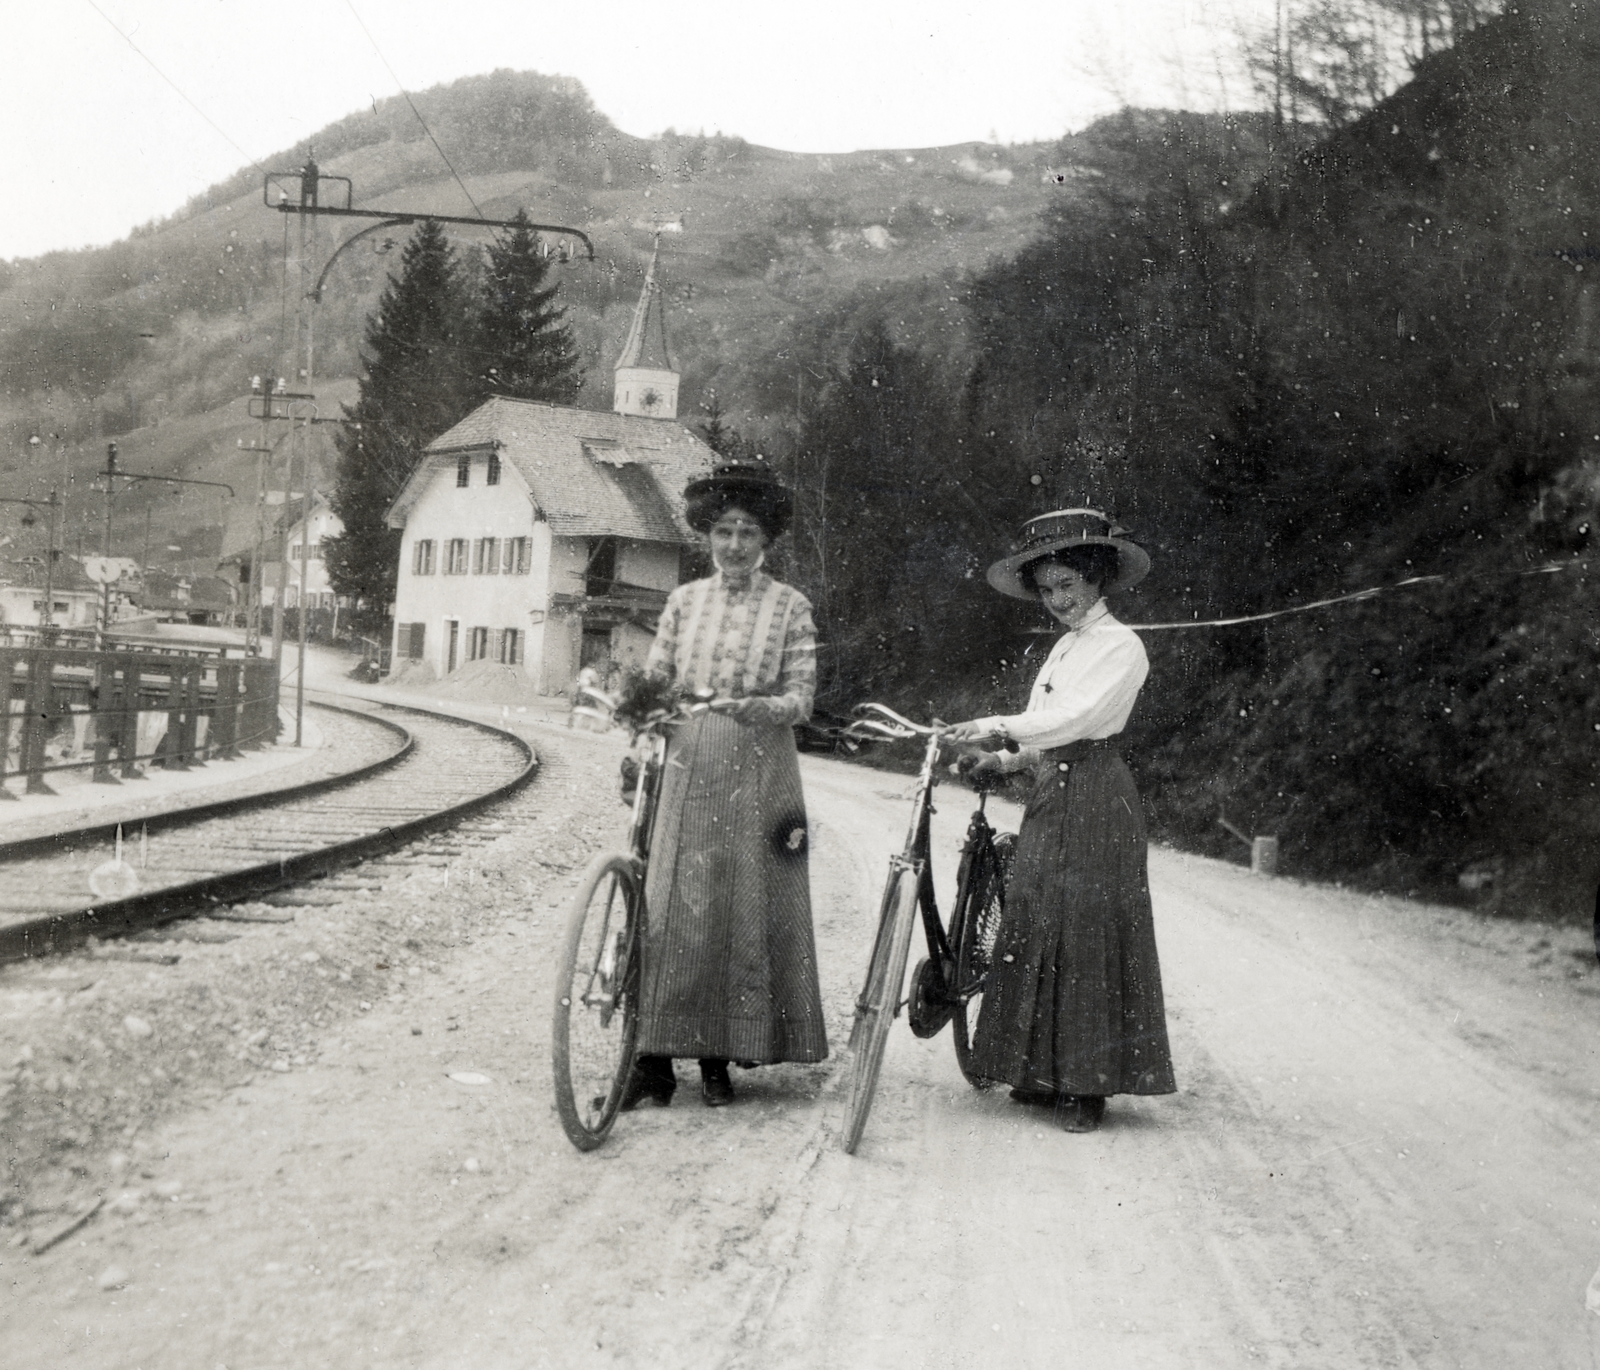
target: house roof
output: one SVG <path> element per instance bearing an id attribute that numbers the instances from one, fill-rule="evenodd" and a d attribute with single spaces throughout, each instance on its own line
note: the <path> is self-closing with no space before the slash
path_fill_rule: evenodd
<path id="1" fill-rule="evenodd" d="M 0 587 L 22 587 L 42 590 L 46 580 L 43 558 L 0 559 Z M 80 564 L 70 557 L 59 554 L 50 576 L 53 593 L 79 592 L 100 594 L 100 586 L 85 575 Z"/>
<path id="2" fill-rule="evenodd" d="M 153 569 L 146 574 L 139 602 L 144 609 L 180 609 L 188 611 L 224 611 L 235 602 L 235 592 L 228 582 L 218 577 L 200 576 L 181 576 Z"/>
<path id="3" fill-rule="evenodd" d="M 537 512 L 559 536 L 618 536 L 645 541 L 688 544 L 696 539 L 684 520 L 682 490 L 689 481 L 707 472 L 715 458 L 709 446 L 676 421 L 559 406 L 494 396 L 433 442 L 388 512 L 390 527 L 402 527 L 435 472 L 450 468 L 461 451 L 496 450 L 503 464 L 513 467 L 526 483 Z"/>

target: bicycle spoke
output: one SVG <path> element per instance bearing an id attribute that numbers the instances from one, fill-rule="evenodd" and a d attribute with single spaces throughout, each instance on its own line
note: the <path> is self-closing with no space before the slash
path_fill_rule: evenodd
<path id="1" fill-rule="evenodd" d="M 559 969 L 552 1027 L 552 1052 L 557 1106 L 568 1137 L 579 1149 L 590 1150 L 603 1141 L 614 1121 L 632 1057 L 636 1031 L 638 895 L 631 861 L 621 855 L 600 856 L 590 867 L 575 897 Z"/>

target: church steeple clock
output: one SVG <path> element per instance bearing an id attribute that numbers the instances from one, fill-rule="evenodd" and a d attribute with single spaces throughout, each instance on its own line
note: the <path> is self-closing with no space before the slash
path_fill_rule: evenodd
<path id="1" fill-rule="evenodd" d="M 666 332 L 662 291 L 656 277 L 659 254 L 658 235 L 626 341 L 615 367 L 614 409 L 616 413 L 667 419 L 676 419 L 679 377 Z"/>

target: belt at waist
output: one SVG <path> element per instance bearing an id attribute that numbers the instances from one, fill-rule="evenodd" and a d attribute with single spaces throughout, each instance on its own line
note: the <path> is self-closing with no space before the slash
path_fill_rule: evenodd
<path id="1" fill-rule="evenodd" d="M 1100 752 L 1117 750 L 1117 736 L 1099 739 L 1083 739 L 1058 747 L 1043 750 L 1041 754 L 1045 760 L 1053 762 L 1068 762 L 1080 760 L 1090 755 Z"/>

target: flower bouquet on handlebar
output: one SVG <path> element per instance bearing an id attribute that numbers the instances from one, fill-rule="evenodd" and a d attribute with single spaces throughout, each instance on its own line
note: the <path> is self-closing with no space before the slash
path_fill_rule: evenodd
<path id="1" fill-rule="evenodd" d="M 929 1038 L 951 1023 L 959 1066 L 975 1088 L 987 1085 L 973 1070 L 971 1040 L 1004 905 L 1004 892 L 1016 836 L 996 832 L 985 813 L 987 796 L 999 777 L 995 768 L 966 762 L 980 800 L 970 820 L 958 870 L 956 896 L 947 928 L 939 913 L 932 876 L 930 830 L 932 790 L 938 779 L 946 728 L 936 720 L 931 726 L 919 725 L 881 704 L 865 704 L 851 728 L 858 737 L 880 740 L 925 738 L 924 756 L 913 797 L 913 809 L 903 849 L 891 859 L 874 945 L 851 1032 L 852 1078 L 843 1141 L 847 1153 L 856 1150 L 870 1107 L 892 1018 L 898 1015 L 913 926 L 920 912 L 928 953 L 915 967 L 906 1004 L 909 1024 L 916 1035 Z"/>

